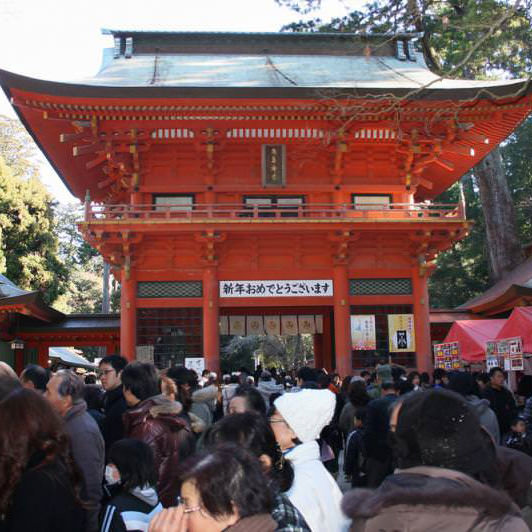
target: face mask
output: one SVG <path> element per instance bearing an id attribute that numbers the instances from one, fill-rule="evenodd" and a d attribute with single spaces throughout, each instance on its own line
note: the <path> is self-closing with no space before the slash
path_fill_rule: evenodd
<path id="1" fill-rule="evenodd" d="M 120 481 L 120 475 L 118 471 L 115 467 L 111 465 L 107 465 L 105 468 L 105 480 L 107 484 L 107 485 L 111 485 L 118 484 Z"/>

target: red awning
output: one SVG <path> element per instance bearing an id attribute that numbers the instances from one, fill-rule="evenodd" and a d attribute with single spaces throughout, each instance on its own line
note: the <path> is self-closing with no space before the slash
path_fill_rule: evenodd
<path id="1" fill-rule="evenodd" d="M 507 320 L 503 319 L 492 319 L 490 320 L 464 320 L 454 322 L 445 339 L 444 342 L 460 342 L 461 358 L 467 362 L 479 362 L 485 360 L 485 356 L 486 342 L 495 339 Z"/>
<path id="2" fill-rule="evenodd" d="M 517 337 L 521 337 L 523 343 L 522 345 L 524 353 L 532 353 L 532 307 L 516 307 L 499 332 L 497 336 L 498 339 Z"/>

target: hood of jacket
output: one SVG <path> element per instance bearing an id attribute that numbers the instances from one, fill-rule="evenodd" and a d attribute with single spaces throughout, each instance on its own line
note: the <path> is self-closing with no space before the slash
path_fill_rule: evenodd
<path id="1" fill-rule="evenodd" d="M 479 398 L 474 395 L 466 395 L 466 400 L 470 406 L 474 409 L 476 413 L 480 416 L 486 412 L 490 408 L 490 404 L 488 400 Z"/>
<path id="2" fill-rule="evenodd" d="M 187 422 L 179 416 L 183 409 L 181 403 L 173 401 L 162 395 L 158 395 L 147 399 L 125 412 L 124 417 L 124 424 L 131 426 L 141 423 L 145 423 L 147 420 L 156 419 L 176 429 L 187 427 Z"/>
<path id="3" fill-rule="evenodd" d="M 346 494 L 342 503 L 343 511 L 352 519 L 363 518 L 368 519 L 376 516 L 386 508 L 400 506 L 412 506 L 414 511 L 419 511 L 420 507 L 440 506 L 459 508 L 469 507 L 492 519 L 499 519 L 509 515 L 520 516 L 519 510 L 506 493 L 494 489 L 473 479 L 467 475 L 457 471 L 433 467 L 415 467 L 409 469 L 399 470 L 393 475 L 386 478 L 379 489 L 372 491 L 364 489 L 356 489 Z"/>
<path id="4" fill-rule="evenodd" d="M 139 499 L 151 506 L 155 506 L 158 504 L 159 500 L 157 493 L 154 487 L 148 486 L 143 487 L 136 487 L 131 490 L 130 493 Z"/>
<path id="5" fill-rule="evenodd" d="M 273 393 L 284 393 L 284 387 L 282 384 L 278 384 L 274 381 L 259 381 L 258 386 L 258 390 L 262 393 L 266 393 L 270 395 Z"/>

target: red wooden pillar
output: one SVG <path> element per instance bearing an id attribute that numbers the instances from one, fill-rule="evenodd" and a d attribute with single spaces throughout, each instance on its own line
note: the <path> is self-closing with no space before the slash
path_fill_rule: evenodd
<path id="1" fill-rule="evenodd" d="M 415 267 L 412 272 L 414 319 L 416 350 L 416 360 L 417 370 L 422 372 L 424 371 L 431 372 L 433 368 L 432 357 L 432 351 L 430 331 L 430 311 L 428 289 L 428 274 L 426 273 L 420 277 L 419 267 Z"/>
<path id="2" fill-rule="evenodd" d="M 130 361 L 136 360 L 136 281 L 134 277 L 134 272 L 130 268 L 128 276 L 128 269 L 124 268 L 121 272 L 121 298 L 120 347 L 121 355 Z"/>
<path id="3" fill-rule="evenodd" d="M 324 334 L 314 334 L 313 337 L 314 359 L 314 367 L 320 369 L 324 367 L 323 347 L 324 339 Z"/>
<path id="4" fill-rule="evenodd" d="M 342 264 L 340 265 L 335 265 L 333 269 L 334 295 L 334 322 L 335 344 L 336 371 L 342 378 L 352 373 L 352 355 L 350 331 L 349 283 L 348 277 L 347 266 Z"/>
<path id="5" fill-rule="evenodd" d="M 219 298 L 217 272 L 215 267 L 209 267 L 204 270 L 203 279 L 203 351 L 205 359 L 205 368 L 220 373 L 220 364 L 219 349 L 220 345 L 219 330 Z"/>

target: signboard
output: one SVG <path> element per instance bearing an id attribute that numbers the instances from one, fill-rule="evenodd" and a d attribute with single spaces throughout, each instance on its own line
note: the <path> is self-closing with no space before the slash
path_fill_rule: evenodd
<path id="1" fill-rule="evenodd" d="M 285 146 L 281 145 L 262 145 L 262 180 L 263 186 L 269 186 L 278 187 L 285 184 L 285 171 L 286 163 Z"/>
<path id="2" fill-rule="evenodd" d="M 154 345 L 137 345 L 136 348 L 136 360 L 143 363 L 149 363 L 154 364 Z"/>
<path id="3" fill-rule="evenodd" d="M 460 347 L 459 342 L 446 342 L 448 343 L 434 344 L 433 348 L 434 350 L 435 368 L 439 368 L 447 370 L 460 369 L 462 365 L 461 360 Z"/>
<path id="4" fill-rule="evenodd" d="M 413 314 L 389 314 L 388 319 L 389 345 L 389 352 L 412 352 L 416 350 L 415 343 L 414 318 Z"/>
<path id="5" fill-rule="evenodd" d="M 201 375 L 205 368 L 205 360 L 203 357 L 199 357 L 191 358 L 193 357 L 189 357 L 185 358 L 185 367 L 188 369 L 194 370 L 198 376 L 202 376 Z"/>
<path id="6" fill-rule="evenodd" d="M 498 351 L 499 357 L 504 357 L 504 369 L 511 371 L 524 371 L 524 362 L 522 348 L 522 341 L 521 337 L 514 337 L 512 338 L 503 339 L 497 342 L 498 346 Z"/>
<path id="7" fill-rule="evenodd" d="M 495 367 L 498 367 L 502 365 L 499 357 L 498 346 L 498 342 L 494 341 L 487 341 L 486 344 L 486 363 L 487 371 Z"/>
<path id="8" fill-rule="evenodd" d="M 376 350 L 376 340 L 375 317 L 374 315 L 351 315 L 351 334 L 352 350 Z"/>
<path id="9" fill-rule="evenodd" d="M 261 280 L 243 280 L 239 281 L 219 281 L 219 294 L 221 298 L 235 298 L 250 297 L 254 298 L 275 297 L 329 297 L 333 296 L 333 280 Z"/>

